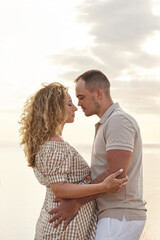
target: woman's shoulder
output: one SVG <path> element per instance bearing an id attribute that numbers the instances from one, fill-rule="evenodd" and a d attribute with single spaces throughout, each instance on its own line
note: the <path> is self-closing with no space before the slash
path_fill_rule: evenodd
<path id="1" fill-rule="evenodd" d="M 41 145 L 37 154 L 35 155 L 40 156 L 52 156 L 56 155 L 56 157 L 59 155 L 65 155 L 73 152 L 73 148 L 67 141 L 63 141 L 65 140 L 60 136 L 54 136 L 52 137 L 42 145 Z"/>
<path id="2" fill-rule="evenodd" d="M 68 142 L 63 140 L 61 137 L 56 136 L 51 138 L 42 145 L 41 145 L 37 154 L 38 155 L 56 155 L 56 156 L 60 154 L 61 156 L 61 154 L 65 154 L 71 151 L 71 146 Z"/>
<path id="3" fill-rule="evenodd" d="M 53 154 L 53 152 L 57 153 L 62 151 L 66 151 L 68 149 L 68 145 L 70 145 L 65 141 L 56 141 L 50 140 L 46 142 L 42 145 L 40 147 L 39 151 L 42 152 L 48 152 L 49 150 L 50 154 L 52 152 Z"/>
<path id="4" fill-rule="evenodd" d="M 55 162 L 57 164 L 62 161 L 62 160 L 66 158 L 66 154 L 67 156 L 70 151 L 69 151 L 67 142 L 63 141 L 60 142 L 56 141 L 48 141 L 41 145 L 39 150 L 36 155 L 36 163 L 38 164 L 42 162 L 46 164 L 49 164 L 51 162 Z"/>

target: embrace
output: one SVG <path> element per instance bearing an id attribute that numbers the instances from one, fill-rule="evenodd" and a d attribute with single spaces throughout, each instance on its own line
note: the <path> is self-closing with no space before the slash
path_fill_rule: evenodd
<path id="1" fill-rule="evenodd" d="M 95 125 L 95 135 L 92 149 L 91 168 L 77 151 L 67 142 L 63 139 L 62 135 L 63 129 L 65 124 L 74 122 L 76 107 L 73 103 L 66 87 L 59 83 L 55 82 L 44 86 L 30 98 L 26 101 L 20 123 L 21 125 L 20 132 L 22 137 L 21 144 L 24 145 L 24 151 L 28 161 L 28 165 L 33 168 L 34 173 L 39 182 L 46 187 L 46 196 L 36 227 L 35 240 L 136 240 L 140 239 L 146 220 L 146 210 L 145 206 L 146 202 L 143 200 L 142 143 L 139 126 L 134 118 L 122 110 L 118 103 L 113 102 L 110 91 L 110 83 L 106 76 L 101 72 L 97 70 L 90 70 L 79 76 L 75 81 L 76 96 L 78 99 L 78 103 L 87 117 L 91 116 L 95 114 L 100 118 L 99 122 Z"/>

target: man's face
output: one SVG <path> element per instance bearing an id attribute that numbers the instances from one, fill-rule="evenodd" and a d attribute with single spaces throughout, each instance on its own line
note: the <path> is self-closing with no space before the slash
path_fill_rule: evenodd
<path id="1" fill-rule="evenodd" d="M 83 111 L 86 116 L 90 116 L 98 113 L 99 107 L 99 106 L 96 95 L 96 91 L 90 92 L 85 86 L 85 81 L 83 79 L 79 79 L 77 83 L 76 84 L 76 95 L 78 99 L 78 106 L 82 106 L 81 107 Z"/>

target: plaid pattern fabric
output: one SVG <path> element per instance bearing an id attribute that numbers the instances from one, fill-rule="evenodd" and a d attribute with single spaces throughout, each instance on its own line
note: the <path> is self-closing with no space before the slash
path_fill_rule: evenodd
<path id="1" fill-rule="evenodd" d="M 39 218 L 37 222 L 36 229 L 35 240 L 94 240 L 95 236 L 97 217 L 96 212 L 97 210 L 95 201 L 91 201 L 80 208 L 77 214 L 67 227 L 65 231 L 63 231 L 64 221 L 55 229 L 53 228 L 53 224 L 47 222 L 52 216 L 48 214 L 48 211 L 57 206 L 58 203 L 54 203 L 53 200 L 55 197 L 49 185 L 51 183 L 56 183 L 64 181 L 69 183 L 84 184 L 88 184 L 90 183 L 87 177 L 90 173 L 90 169 L 88 165 L 79 153 L 71 146 L 66 142 L 58 142 L 50 141 L 43 145 L 40 149 L 36 156 L 36 167 L 32 170 L 34 170 L 35 175 L 40 183 L 46 186 L 46 195 L 45 199 Z"/>

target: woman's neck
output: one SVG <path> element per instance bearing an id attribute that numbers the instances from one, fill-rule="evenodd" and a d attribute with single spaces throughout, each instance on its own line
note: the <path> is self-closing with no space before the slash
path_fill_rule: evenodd
<path id="1" fill-rule="evenodd" d="M 64 142 L 64 140 L 60 134 L 59 135 L 55 135 L 51 136 L 51 139 L 50 137 L 49 141 L 53 141 Z"/>

